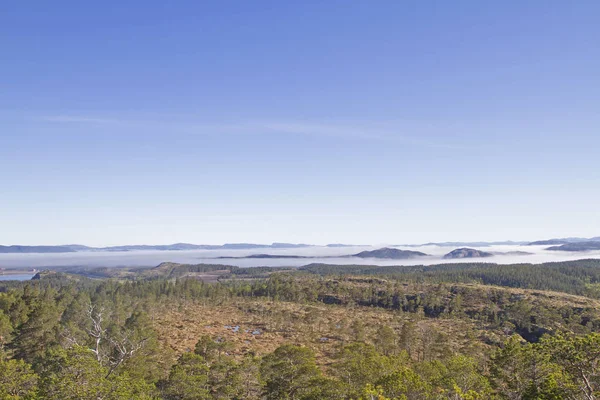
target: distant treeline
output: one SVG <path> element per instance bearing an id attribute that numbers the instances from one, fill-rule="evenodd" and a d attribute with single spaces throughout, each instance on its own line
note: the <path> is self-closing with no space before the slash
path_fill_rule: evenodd
<path id="1" fill-rule="evenodd" d="M 300 270 L 324 276 L 333 275 L 367 275 L 391 277 L 395 279 L 420 282 L 440 283 L 444 282 L 455 283 L 476 283 L 517 288 L 557 291 L 596 298 L 600 297 L 600 260 L 594 259 L 536 264 L 513 264 L 505 265 L 489 263 L 475 263 L 441 264 L 426 266 L 377 266 L 313 264 L 300 268 Z"/>

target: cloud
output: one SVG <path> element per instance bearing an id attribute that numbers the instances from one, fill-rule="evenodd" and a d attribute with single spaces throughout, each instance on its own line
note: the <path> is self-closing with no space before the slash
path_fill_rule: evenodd
<path id="1" fill-rule="evenodd" d="M 465 149 L 469 147 L 456 143 L 448 143 L 426 139 L 426 134 L 420 134 L 414 133 L 416 128 L 411 128 L 399 126 L 392 126 L 382 127 L 377 124 L 319 124 L 291 122 L 273 122 L 271 123 L 263 123 L 262 128 L 275 132 L 310 135 L 317 136 L 324 136 L 382 141 L 402 143 L 420 147 L 454 149 Z M 413 133 L 405 134 L 409 129 Z"/>
<path id="2" fill-rule="evenodd" d="M 320 137 L 329 137 L 354 140 L 365 140 L 398 143 L 419 147 L 463 150 L 473 148 L 459 143 L 452 143 L 430 138 L 437 135 L 446 128 L 440 126 L 436 127 L 429 124 L 405 124 L 398 122 L 391 124 L 385 124 L 369 122 L 339 122 L 327 123 L 308 121 L 257 120 L 208 123 L 188 121 L 182 118 L 171 117 L 167 119 L 158 119 L 154 120 L 146 119 L 117 119 L 91 116 L 73 115 L 56 115 L 43 117 L 45 121 L 53 123 L 104 124 L 111 124 L 141 127 L 152 129 L 161 129 L 188 134 L 200 134 L 204 135 L 219 134 L 238 134 L 249 135 L 272 134 L 302 135 Z"/>
<path id="3" fill-rule="evenodd" d="M 114 119 L 100 118 L 83 116 L 61 115 L 56 115 L 54 116 L 48 116 L 42 117 L 43 121 L 58 123 L 80 123 L 103 124 L 112 124 L 122 122 Z"/>
<path id="4" fill-rule="evenodd" d="M 296 122 L 269 122 L 265 123 L 259 123 L 256 127 L 275 132 L 316 136 L 324 136 L 369 139 L 385 139 L 386 136 L 371 128 L 365 127 L 358 127 L 350 125 L 324 124 L 320 124 Z"/>

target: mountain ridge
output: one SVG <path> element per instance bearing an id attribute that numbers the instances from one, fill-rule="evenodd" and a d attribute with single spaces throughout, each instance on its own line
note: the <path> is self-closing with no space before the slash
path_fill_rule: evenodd
<path id="1" fill-rule="evenodd" d="M 416 251 L 405 250 L 401 250 L 393 248 L 388 247 L 384 247 L 376 250 L 368 251 L 364 251 L 351 255 L 352 257 L 368 258 L 391 259 L 397 260 L 414 258 L 417 257 L 428 256 L 428 254 Z"/>
<path id="2" fill-rule="evenodd" d="M 595 250 L 600 250 L 600 240 L 598 241 L 590 241 L 582 242 L 568 243 L 557 246 L 553 246 L 546 249 L 547 250 L 556 251 L 577 252 L 581 252 Z"/>
<path id="3" fill-rule="evenodd" d="M 492 257 L 493 255 L 492 253 L 486 252 L 480 250 L 469 248 L 460 248 L 452 251 L 443 256 L 443 259 L 450 259 L 473 258 L 477 258 Z"/>

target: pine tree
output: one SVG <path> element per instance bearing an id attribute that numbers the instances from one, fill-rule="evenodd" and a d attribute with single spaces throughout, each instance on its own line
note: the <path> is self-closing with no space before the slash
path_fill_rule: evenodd
<path id="1" fill-rule="evenodd" d="M 23 400 L 34 399 L 36 394 L 38 377 L 32 370 L 30 365 L 21 360 L 5 360 L 2 354 L 0 354 L 0 399 L 7 400 Z"/>
<path id="2" fill-rule="evenodd" d="M 208 380 L 208 375 L 209 369 L 204 358 L 198 354 L 190 353 L 183 353 L 177 362 L 171 369 L 168 379 L 162 391 L 165 400 L 206 400 L 211 399 Z"/>

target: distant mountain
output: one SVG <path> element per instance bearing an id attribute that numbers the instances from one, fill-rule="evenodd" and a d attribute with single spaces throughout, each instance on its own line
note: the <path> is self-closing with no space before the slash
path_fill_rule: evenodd
<path id="1" fill-rule="evenodd" d="M 311 245 L 305 244 L 282 243 L 280 243 L 274 242 L 268 247 L 273 248 L 300 248 L 311 247 Z"/>
<path id="2" fill-rule="evenodd" d="M 177 244 L 163 245 L 132 245 L 114 246 L 98 248 L 92 248 L 92 250 L 99 251 L 128 251 L 151 250 L 169 251 L 186 250 L 205 250 L 216 249 L 221 246 L 207 245 L 197 245 L 185 243 L 175 243 Z"/>
<path id="3" fill-rule="evenodd" d="M 470 248 L 459 248 L 461 249 L 456 249 L 449 253 L 443 256 L 444 259 L 451 259 L 472 258 L 477 258 L 490 257 L 494 254 Z"/>
<path id="4" fill-rule="evenodd" d="M 535 253 L 520 251 L 510 251 L 506 252 L 494 252 L 491 254 L 496 255 L 502 255 L 519 256 L 523 256 L 532 255 Z"/>
<path id="5" fill-rule="evenodd" d="M 264 254 L 255 254 L 251 255 L 238 257 L 230 256 L 224 256 L 216 257 L 216 259 L 296 259 L 315 258 L 313 257 L 293 255 L 284 255 Z"/>
<path id="6" fill-rule="evenodd" d="M 349 247 L 355 247 L 359 245 L 345 244 L 337 243 L 333 243 L 331 244 L 327 244 L 326 247 L 334 248 Z"/>
<path id="7" fill-rule="evenodd" d="M 59 253 L 82 252 L 89 251 L 100 252 L 105 251 L 110 252 L 145 251 L 171 251 L 194 250 L 217 250 L 222 249 L 226 250 L 249 249 L 270 248 L 275 249 L 298 248 L 310 247 L 312 245 L 304 244 L 278 243 L 266 244 L 238 243 L 230 243 L 222 245 L 200 245 L 185 243 L 177 243 L 166 245 L 130 245 L 99 247 L 91 247 L 83 245 L 75 244 L 52 246 L 24 246 L 20 245 L 4 246 L 0 246 L 0 253 Z"/>
<path id="8" fill-rule="evenodd" d="M 58 247 L 66 247 L 74 251 L 87 251 L 92 250 L 95 248 L 87 246 L 76 244 L 70 244 L 66 245 L 61 245 Z M 54 247 L 56 246 L 51 246 Z"/>
<path id="9" fill-rule="evenodd" d="M 600 250 L 600 241 L 589 241 L 585 242 L 581 242 L 569 243 L 558 246 L 549 247 L 547 250 L 559 251 L 574 252 L 579 252 L 595 250 Z"/>
<path id="10" fill-rule="evenodd" d="M 564 244 L 569 243 L 567 240 L 563 239 L 550 239 L 548 240 L 544 240 L 532 242 L 527 244 L 527 246 L 544 245 L 560 245 Z"/>
<path id="11" fill-rule="evenodd" d="M 296 248 L 309 247 L 312 245 L 304 244 L 278 243 L 266 244 L 241 243 L 228 243 L 221 246 L 215 246 L 215 249 L 247 249 L 270 248 L 281 249 L 286 248 Z"/>
<path id="12" fill-rule="evenodd" d="M 429 246 L 452 247 L 487 247 L 499 245 L 521 245 L 526 244 L 526 242 L 512 241 L 497 241 L 495 242 L 431 242 L 423 244 L 415 245 L 398 245 L 398 247 L 414 247 Z"/>
<path id="13" fill-rule="evenodd" d="M 18 245 L 4 246 L 0 245 L 0 253 L 69 253 L 77 251 L 67 246 L 24 246 Z"/>
<path id="14" fill-rule="evenodd" d="M 571 243 L 575 243 L 595 241 L 600 241 L 600 237 L 588 238 L 570 237 L 572 238 L 557 238 L 537 241 L 525 244 L 529 246 L 538 245 L 559 245 Z"/>
<path id="15" fill-rule="evenodd" d="M 399 260 L 403 259 L 407 259 L 424 256 L 427 256 L 427 254 L 421 252 L 415 251 L 401 250 L 393 248 L 381 248 L 381 249 L 370 251 L 364 251 L 353 255 L 354 257 L 367 258 L 392 259 Z"/>
<path id="16" fill-rule="evenodd" d="M 227 243 L 225 244 L 216 248 L 221 249 L 229 249 L 233 250 L 242 249 L 250 249 L 263 248 L 267 248 L 271 246 L 269 245 L 263 244 L 241 243 Z"/>

